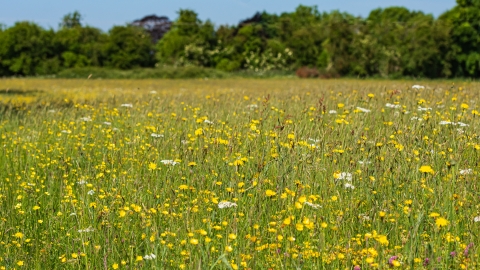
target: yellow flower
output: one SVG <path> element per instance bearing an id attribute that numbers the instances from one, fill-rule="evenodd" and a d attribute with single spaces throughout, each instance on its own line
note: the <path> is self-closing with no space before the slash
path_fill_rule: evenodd
<path id="1" fill-rule="evenodd" d="M 434 217 L 432 218 L 438 217 L 441 215 L 435 212 L 433 212 L 428 216 L 430 217 Z"/>
<path id="2" fill-rule="evenodd" d="M 304 224 L 298 223 L 296 225 L 296 229 L 299 231 L 303 231 L 304 226 L 302 225 Z"/>
<path id="3" fill-rule="evenodd" d="M 119 213 L 119 217 L 125 217 L 126 213 L 124 210 L 120 210 Z"/>
<path id="4" fill-rule="evenodd" d="M 226 246 L 225 249 L 225 251 L 230 252 L 234 251 L 232 250 L 234 249 L 230 246 Z"/>
<path id="5" fill-rule="evenodd" d="M 197 166 L 196 162 L 190 162 L 189 161 L 188 166 L 192 167 L 193 166 Z"/>
<path id="6" fill-rule="evenodd" d="M 19 266 L 23 266 L 24 264 L 24 262 L 22 261 L 18 261 L 17 264 Z"/>
<path id="7" fill-rule="evenodd" d="M 276 195 L 276 192 L 272 190 L 268 189 L 265 193 L 267 197 L 271 197 Z"/>
<path id="8" fill-rule="evenodd" d="M 338 103 L 337 106 L 339 108 L 343 108 L 345 105 L 342 103 Z"/>
<path id="9" fill-rule="evenodd" d="M 40 207 L 36 205 L 36 206 L 33 207 L 33 210 L 37 210 L 41 208 Z"/>
<path id="10" fill-rule="evenodd" d="M 440 217 L 436 219 L 435 222 L 438 228 L 440 228 L 448 225 L 449 223 L 450 222 L 446 219 L 442 217 Z"/>
<path id="11" fill-rule="evenodd" d="M 462 103 L 461 106 L 462 109 L 465 110 L 469 108 L 469 105 L 464 103 Z"/>
<path id="12" fill-rule="evenodd" d="M 199 136 L 203 134 L 203 129 L 201 128 L 197 129 L 196 129 L 194 133 L 196 136 Z"/>
<path id="13" fill-rule="evenodd" d="M 149 163 L 148 167 L 150 171 L 151 170 L 155 170 L 157 167 L 158 166 L 154 163 Z"/>
<path id="14" fill-rule="evenodd" d="M 369 93 L 368 96 L 369 98 L 373 98 L 376 96 L 372 93 Z"/>
<path id="15" fill-rule="evenodd" d="M 119 267 L 120 266 L 116 263 L 112 265 L 113 270 L 114 269 L 118 269 Z"/>
<path id="16" fill-rule="evenodd" d="M 186 185 L 180 185 L 179 188 L 181 190 L 187 190 L 188 188 L 188 186 Z"/>
<path id="17" fill-rule="evenodd" d="M 234 234 L 229 234 L 228 238 L 232 240 L 234 240 L 238 237 Z"/>
<path id="18" fill-rule="evenodd" d="M 20 239 L 23 238 L 24 234 L 20 232 L 18 232 L 14 234 L 14 238 L 15 237 Z"/>
<path id="19" fill-rule="evenodd" d="M 433 175 L 434 171 L 431 167 L 431 166 L 428 165 L 424 165 L 420 167 L 419 171 L 423 173 L 432 173 Z"/>
<path id="20" fill-rule="evenodd" d="M 196 245 L 200 242 L 198 240 L 193 238 L 194 239 L 190 239 L 190 244 L 195 245 Z"/>

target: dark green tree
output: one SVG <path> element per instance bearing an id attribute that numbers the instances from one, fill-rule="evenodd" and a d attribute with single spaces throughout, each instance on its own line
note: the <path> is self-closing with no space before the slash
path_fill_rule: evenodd
<path id="1" fill-rule="evenodd" d="M 452 76 L 471 76 L 476 77 L 480 76 L 480 0 L 457 0 L 457 6 L 442 15 L 439 19 L 451 25 L 450 40 L 451 38 L 451 46 L 447 56 L 451 59 L 452 71 Z"/>
<path id="2" fill-rule="evenodd" d="M 82 26 L 81 22 L 82 18 L 82 15 L 77 11 L 72 12 L 74 13 L 70 13 L 64 16 L 60 24 L 60 28 L 71 28 L 80 27 Z"/>
<path id="3" fill-rule="evenodd" d="M 154 46 L 148 33 L 142 28 L 134 26 L 114 26 L 109 32 L 108 40 L 105 43 L 103 52 L 105 56 L 104 65 L 109 67 L 123 69 L 129 69 L 139 67 L 151 67 L 155 65 L 154 54 Z"/>
<path id="4" fill-rule="evenodd" d="M 2 68 L 4 75 L 18 75 L 29 76 L 43 74 L 51 74 L 57 72 L 59 68 L 59 60 L 55 57 L 56 49 L 53 42 L 54 36 L 54 31 L 44 29 L 34 23 L 28 22 L 19 22 L 2 32 L 0 36 L 0 59 Z"/>

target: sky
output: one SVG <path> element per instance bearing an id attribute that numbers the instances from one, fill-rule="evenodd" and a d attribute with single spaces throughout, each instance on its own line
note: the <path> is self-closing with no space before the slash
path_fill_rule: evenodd
<path id="1" fill-rule="evenodd" d="M 152 14 L 168 17 L 172 20 L 176 20 L 178 9 L 191 9 L 197 12 L 201 20 L 209 19 L 216 25 L 226 24 L 233 25 L 244 19 L 251 17 L 258 11 L 280 14 L 284 12 L 292 12 L 300 4 L 309 6 L 316 5 L 320 11 L 338 10 L 366 18 L 371 10 L 379 7 L 383 8 L 391 6 L 403 6 L 411 10 L 421 11 L 438 16 L 449 9 L 455 6 L 455 0 L 370 0 L 366 1 L 358 0 L 300 0 L 177 0 L 94 0 L 0 0 L 0 23 L 9 27 L 18 21 L 26 20 L 35 22 L 46 28 L 57 28 L 62 17 L 66 14 L 78 10 L 84 18 L 83 23 L 106 31 L 114 25 L 122 25 Z"/>

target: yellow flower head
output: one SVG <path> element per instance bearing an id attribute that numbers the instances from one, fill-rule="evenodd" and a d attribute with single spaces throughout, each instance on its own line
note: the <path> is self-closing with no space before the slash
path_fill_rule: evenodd
<path id="1" fill-rule="evenodd" d="M 434 172 L 434 171 L 431 166 L 427 165 L 424 165 L 420 167 L 419 171 L 423 173 L 429 173 L 433 174 Z"/>

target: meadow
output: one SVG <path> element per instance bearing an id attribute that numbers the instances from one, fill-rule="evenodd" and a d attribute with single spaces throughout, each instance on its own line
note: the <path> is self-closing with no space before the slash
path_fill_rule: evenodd
<path id="1" fill-rule="evenodd" d="M 0 269 L 391 269 L 479 269 L 480 188 L 478 183 L 480 142 L 478 131 L 480 112 L 480 84 L 472 82 L 432 81 L 304 80 L 295 79 L 155 80 L 88 80 L 2 79 L 0 85 Z"/>

